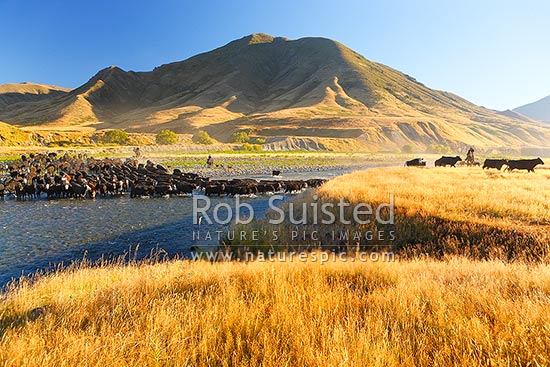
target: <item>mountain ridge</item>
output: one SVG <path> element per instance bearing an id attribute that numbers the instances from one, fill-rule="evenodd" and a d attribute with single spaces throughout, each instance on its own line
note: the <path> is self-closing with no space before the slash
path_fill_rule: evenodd
<path id="1" fill-rule="evenodd" d="M 407 144 L 426 146 L 431 144 L 492 146 L 550 146 L 550 130 L 543 123 L 511 114 L 485 109 L 449 92 L 433 90 L 398 70 L 369 60 L 338 42 L 326 38 L 310 37 L 294 40 L 262 34 L 254 34 L 230 42 L 216 49 L 193 56 L 185 60 L 162 65 L 145 72 L 126 71 L 114 66 L 102 69 L 80 87 L 53 98 L 0 107 L 0 119 L 18 126 L 85 126 L 99 129 L 119 128 L 134 132 L 155 132 L 168 128 L 180 133 L 192 133 L 199 129 L 204 129 L 219 140 L 227 141 L 234 131 L 247 131 L 252 134 L 269 138 L 285 136 L 310 136 L 362 140 L 377 149 L 395 149 Z"/>

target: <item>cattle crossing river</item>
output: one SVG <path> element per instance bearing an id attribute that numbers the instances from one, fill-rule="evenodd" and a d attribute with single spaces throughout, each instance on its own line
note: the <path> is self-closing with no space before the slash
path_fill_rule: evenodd
<path id="1" fill-rule="evenodd" d="M 161 249 L 170 257 L 187 257 L 192 246 L 204 246 L 209 241 L 193 239 L 193 230 L 198 230 L 192 219 L 192 197 L 176 197 L 141 199 L 133 199 L 125 196 L 115 198 L 47 200 L 47 199 L 23 201 L 9 200 L 0 200 L 0 289 L 10 281 L 23 275 L 29 275 L 38 271 L 51 269 L 58 264 L 69 264 L 83 259 L 96 260 L 100 258 L 115 259 L 131 250 L 132 258 L 140 259 L 150 256 L 151 252 Z M 322 178 L 327 179 L 361 169 L 376 167 L 381 165 L 367 164 L 363 166 L 337 167 L 319 172 L 301 172 L 285 173 L 282 178 L 293 180 L 306 180 L 312 178 Z M 248 203 L 254 208 L 256 218 L 261 218 L 269 208 L 269 195 L 259 195 L 255 197 L 242 197 L 241 202 Z M 233 206 L 235 198 L 212 196 L 212 205 L 223 201 Z M 209 225 L 202 222 L 200 229 L 212 233 L 221 229 L 219 225 Z M 252 175 L 248 177 L 259 180 L 270 179 L 270 175 Z M 213 238 L 210 244 L 217 244 L 217 238 Z M 285 201 L 293 196 L 285 195 Z"/>
<path id="2" fill-rule="evenodd" d="M 102 257 L 115 259 L 131 250 L 133 258 L 145 258 L 158 249 L 164 250 L 168 256 L 188 256 L 192 245 L 205 245 L 204 238 L 199 241 L 193 240 L 193 231 L 198 227 L 192 223 L 192 197 L 183 197 L 132 199 L 127 196 L 114 198 L 46 200 L 48 199 L 22 201 L 10 200 L 0 200 L 0 288 L 12 279 L 31 274 L 39 270 L 47 270 L 60 263 L 68 264 L 72 261 L 86 259 L 95 260 Z M 257 218 L 263 216 L 268 208 L 269 196 L 260 195 L 256 197 L 242 197 L 240 201 L 248 203 L 253 207 Z M 328 178 L 350 172 L 351 168 L 323 172 L 323 174 L 295 174 L 284 177 L 288 179 L 298 179 L 316 177 Z M 212 198 L 212 205 L 221 202 L 232 204 L 235 199 L 231 197 L 217 197 Z M 202 222 L 200 230 L 214 232 L 221 229 L 219 225 L 208 225 Z M 213 239 L 211 243 L 215 243 L 218 239 Z M 259 175 L 257 179 L 265 178 Z"/>

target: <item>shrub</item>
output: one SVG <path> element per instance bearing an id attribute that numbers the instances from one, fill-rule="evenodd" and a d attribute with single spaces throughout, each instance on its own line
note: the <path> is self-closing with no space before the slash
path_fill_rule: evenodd
<path id="1" fill-rule="evenodd" d="M 122 145 L 127 143 L 129 139 L 128 133 L 124 131 L 120 130 L 108 130 L 110 131 L 106 131 L 103 137 L 103 142 L 109 144 L 117 144 Z"/>
<path id="2" fill-rule="evenodd" d="M 178 139 L 178 135 L 174 132 L 170 130 L 161 130 L 156 136 L 155 140 L 157 144 L 164 145 L 169 145 L 177 143 Z"/>
<path id="3" fill-rule="evenodd" d="M 251 140 L 251 143 L 258 144 L 264 144 L 266 143 L 266 139 L 262 137 L 256 137 Z"/>
<path id="4" fill-rule="evenodd" d="M 263 150 L 261 146 L 262 145 L 254 144 L 244 143 L 241 148 L 242 150 L 247 151 L 261 151 Z"/>
<path id="5" fill-rule="evenodd" d="M 200 130 L 193 135 L 192 140 L 195 144 L 198 144 L 209 145 L 214 143 L 214 139 L 211 138 L 207 132 Z"/>
<path id="6" fill-rule="evenodd" d="M 232 134 L 232 142 L 237 143 L 247 143 L 250 141 L 250 137 L 249 136 L 246 132 L 242 131 L 237 131 Z"/>

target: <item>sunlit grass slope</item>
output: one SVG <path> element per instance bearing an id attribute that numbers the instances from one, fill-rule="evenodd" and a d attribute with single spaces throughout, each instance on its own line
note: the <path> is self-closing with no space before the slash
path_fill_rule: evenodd
<path id="1" fill-rule="evenodd" d="M 388 202 L 390 194 L 394 195 L 396 212 L 395 219 L 396 243 L 407 250 L 413 249 L 434 256 L 446 254 L 458 254 L 481 258 L 498 258 L 506 260 L 549 260 L 550 210 L 550 170 L 541 167 L 534 173 L 517 172 L 485 171 L 480 168 L 433 168 L 423 169 L 402 167 L 373 169 L 339 177 L 328 182 L 319 190 L 322 196 L 329 199 L 345 198 L 353 202 L 378 203 Z"/>

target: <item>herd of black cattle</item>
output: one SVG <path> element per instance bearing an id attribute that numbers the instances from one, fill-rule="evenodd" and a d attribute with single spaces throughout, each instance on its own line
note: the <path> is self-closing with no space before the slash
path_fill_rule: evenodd
<path id="1" fill-rule="evenodd" d="M 523 159 L 519 160 L 497 159 L 486 159 L 483 164 L 482 169 L 488 169 L 492 168 L 500 170 L 505 166 L 505 170 L 511 171 L 516 170 L 526 170 L 529 172 L 534 172 L 534 168 L 539 164 L 543 165 L 544 163 L 540 157 L 535 159 Z M 434 164 L 437 167 L 445 167 L 447 166 L 456 167 L 457 163 L 462 161 L 460 156 L 451 157 L 449 156 L 443 156 L 435 161 Z M 426 161 L 422 158 L 416 158 L 405 162 L 405 166 L 419 166 L 423 167 L 426 166 Z M 473 165 L 481 165 L 481 162 L 473 162 Z"/>
<path id="2" fill-rule="evenodd" d="M 7 196 L 13 196 L 18 200 L 35 199 L 46 197 L 51 199 L 66 198 L 89 198 L 128 195 L 132 197 L 150 197 L 172 195 L 188 195 L 198 192 L 208 195 L 227 196 L 272 193 L 288 193 L 297 192 L 307 187 L 318 187 L 325 181 L 321 179 L 299 180 L 264 180 L 246 179 L 212 180 L 194 173 L 187 173 L 175 168 L 171 173 L 164 167 L 147 160 L 146 165 L 134 159 L 96 159 L 80 154 L 76 156 L 64 155 L 60 157 L 55 153 L 46 154 L 31 154 L 22 156 L 20 161 L 10 163 L 1 167 L 0 178 L 0 200 Z"/>
<path id="3" fill-rule="evenodd" d="M 144 164 L 134 159 L 95 159 L 82 154 L 71 156 L 67 154 L 58 157 L 57 153 L 23 155 L 20 160 L 0 167 L 0 200 L 7 196 L 12 196 L 19 200 L 40 198 L 44 196 L 51 199 L 64 198 L 89 198 L 128 195 L 132 197 L 150 197 L 172 195 L 188 195 L 198 192 L 209 196 L 213 195 L 222 196 L 248 195 L 270 193 L 288 193 L 297 192 L 308 187 L 318 187 L 324 183 L 324 179 L 294 180 L 264 180 L 246 179 L 212 180 L 194 173 L 183 172 L 177 168 L 170 172 L 162 166 L 149 161 Z M 494 168 L 499 170 L 506 166 L 506 170 L 526 170 L 532 173 L 537 165 L 544 164 L 541 158 L 525 160 L 485 159 L 483 168 Z M 458 156 L 453 157 L 444 156 L 434 162 L 436 167 L 454 166 L 463 160 Z M 405 166 L 426 166 L 426 161 L 420 157 L 405 162 Z M 274 176 L 281 172 L 273 171 Z"/>

